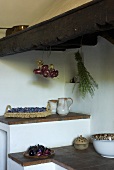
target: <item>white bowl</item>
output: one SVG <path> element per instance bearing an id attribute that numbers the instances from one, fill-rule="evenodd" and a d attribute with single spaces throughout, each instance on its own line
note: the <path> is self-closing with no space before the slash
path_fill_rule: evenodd
<path id="1" fill-rule="evenodd" d="M 99 153 L 101 156 L 109 158 L 114 158 L 114 134 L 106 133 L 108 134 L 98 134 L 92 135 L 92 137 L 93 145 L 97 153 Z"/>

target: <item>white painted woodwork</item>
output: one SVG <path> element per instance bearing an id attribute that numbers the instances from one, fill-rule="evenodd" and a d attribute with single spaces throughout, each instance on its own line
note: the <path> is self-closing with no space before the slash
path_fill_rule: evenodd
<path id="1" fill-rule="evenodd" d="M 77 136 L 82 135 L 88 138 L 89 138 L 90 134 L 90 119 L 81 119 L 77 120 L 73 120 L 59 121 L 50 122 L 32 123 L 27 124 L 11 125 L 7 125 L 3 123 L 0 123 L 0 130 L 2 131 L 6 131 L 7 133 L 6 139 L 7 137 L 6 143 L 2 144 L 5 149 L 6 147 L 7 153 L 8 156 L 8 153 L 22 152 L 27 150 L 28 147 L 34 145 L 41 144 L 47 147 L 51 147 L 49 148 L 55 147 L 71 145 L 73 141 Z M 9 158 L 7 159 L 7 157 L 4 157 L 4 150 L 3 153 L 0 153 L 0 162 L 5 161 L 6 163 L 6 158 L 7 160 L 7 170 L 10 170 L 9 164 Z M 0 170 L 4 170 L 5 164 Z"/>
<path id="2" fill-rule="evenodd" d="M 13 169 L 20 170 L 66 170 L 66 168 L 64 168 L 52 162 L 41 164 L 29 166 L 23 166 L 25 167 L 22 166 L 10 159 L 10 170 L 15 170 Z"/>

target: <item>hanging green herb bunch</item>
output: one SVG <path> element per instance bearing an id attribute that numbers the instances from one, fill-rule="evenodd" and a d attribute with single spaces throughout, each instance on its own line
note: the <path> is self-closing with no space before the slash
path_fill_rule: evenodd
<path id="1" fill-rule="evenodd" d="M 78 75 L 79 79 L 79 87 L 78 85 L 79 91 L 80 93 L 83 98 L 85 97 L 88 92 L 92 97 L 94 94 L 95 88 L 98 88 L 98 85 L 90 74 L 85 67 L 83 61 L 82 62 L 82 57 L 80 53 L 79 52 L 79 51 L 75 53 L 75 58 L 77 62 Z"/>

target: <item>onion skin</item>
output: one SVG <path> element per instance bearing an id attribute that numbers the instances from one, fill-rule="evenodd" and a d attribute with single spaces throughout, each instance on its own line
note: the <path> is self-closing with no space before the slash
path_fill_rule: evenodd
<path id="1" fill-rule="evenodd" d="M 48 70 L 49 66 L 47 65 L 42 65 L 41 70 L 43 71 Z"/>
<path id="2" fill-rule="evenodd" d="M 57 77 L 59 73 L 57 69 L 55 72 L 55 77 Z"/>
<path id="3" fill-rule="evenodd" d="M 48 70 L 46 70 L 43 72 L 43 76 L 46 77 L 50 77 L 50 71 Z"/>
<path id="4" fill-rule="evenodd" d="M 50 71 L 50 77 L 53 78 L 54 78 L 54 72 L 52 71 Z"/>
<path id="5" fill-rule="evenodd" d="M 34 69 L 33 73 L 34 72 L 36 74 L 42 74 L 42 71 L 38 68 L 39 69 Z"/>

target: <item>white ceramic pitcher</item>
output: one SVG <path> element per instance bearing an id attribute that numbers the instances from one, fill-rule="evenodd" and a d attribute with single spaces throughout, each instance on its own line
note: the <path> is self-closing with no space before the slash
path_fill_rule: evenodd
<path id="1" fill-rule="evenodd" d="M 70 111 L 70 106 L 72 105 L 73 101 L 73 99 L 71 98 L 58 98 L 57 109 L 57 113 L 60 115 L 67 115 Z"/>

